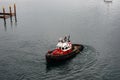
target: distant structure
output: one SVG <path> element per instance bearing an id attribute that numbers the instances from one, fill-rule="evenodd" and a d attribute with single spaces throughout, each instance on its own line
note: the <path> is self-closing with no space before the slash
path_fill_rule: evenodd
<path id="1" fill-rule="evenodd" d="M 104 3 L 108 5 L 108 8 L 113 2 L 113 0 L 104 0 Z"/>
<path id="2" fill-rule="evenodd" d="M 112 3 L 114 1 L 112 0 L 104 0 L 105 3 Z"/>

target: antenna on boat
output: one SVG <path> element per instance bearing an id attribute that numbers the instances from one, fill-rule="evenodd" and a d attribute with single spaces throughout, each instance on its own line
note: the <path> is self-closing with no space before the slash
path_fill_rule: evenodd
<path id="1" fill-rule="evenodd" d="M 70 35 L 68 35 L 68 42 L 70 42 Z"/>

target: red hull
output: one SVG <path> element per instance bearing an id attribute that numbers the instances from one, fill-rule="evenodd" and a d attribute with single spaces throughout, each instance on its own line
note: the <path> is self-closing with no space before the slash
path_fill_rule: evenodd
<path id="1" fill-rule="evenodd" d="M 67 54 L 72 52 L 72 49 L 65 51 L 60 50 L 62 49 L 56 49 L 50 54 L 55 55 L 62 55 Z"/>
<path id="2" fill-rule="evenodd" d="M 71 48 L 70 52 L 62 52 L 65 54 L 55 53 L 60 51 L 58 50 L 56 50 L 56 49 L 52 51 L 50 51 L 46 54 L 46 58 L 47 62 L 54 62 L 59 61 L 63 61 L 75 56 L 77 54 L 82 51 L 84 47 L 82 46 L 84 45 L 76 44 L 72 44 L 72 50 Z"/>

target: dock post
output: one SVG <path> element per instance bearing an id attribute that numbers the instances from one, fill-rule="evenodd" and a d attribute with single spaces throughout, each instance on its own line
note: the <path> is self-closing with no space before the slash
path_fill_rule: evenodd
<path id="1" fill-rule="evenodd" d="M 3 5 L 3 16 L 5 19 L 5 9 Z"/>
<path id="2" fill-rule="evenodd" d="M 16 4 L 14 4 L 14 14 L 16 17 Z"/>
<path id="3" fill-rule="evenodd" d="M 15 20 L 17 23 L 16 11 L 16 4 L 14 4 L 14 12 Z"/>
<path id="4" fill-rule="evenodd" d="M 9 7 L 10 15 L 10 20 L 12 24 L 12 10 L 10 5 Z"/>
<path id="5" fill-rule="evenodd" d="M 3 13 L 4 23 L 6 26 L 6 22 L 5 13 L 5 9 L 3 5 Z"/>
<path id="6" fill-rule="evenodd" d="M 10 16 L 12 16 L 12 11 L 11 6 L 9 6 Z"/>

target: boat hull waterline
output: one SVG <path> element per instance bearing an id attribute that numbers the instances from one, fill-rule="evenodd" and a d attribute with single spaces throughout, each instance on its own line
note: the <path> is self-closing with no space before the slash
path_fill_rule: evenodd
<path id="1" fill-rule="evenodd" d="M 82 51 L 84 47 L 82 46 L 84 45 L 78 44 L 72 44 L 72 51 L 70 53 L 61 55 L 54 55 L 51 53 L 55 50 L 49 51 L 48 52 L 46 55 L 46 61 L 49 62 L 59 62 L 67 60 L 75 56 Z"/>

